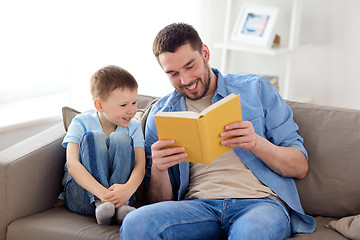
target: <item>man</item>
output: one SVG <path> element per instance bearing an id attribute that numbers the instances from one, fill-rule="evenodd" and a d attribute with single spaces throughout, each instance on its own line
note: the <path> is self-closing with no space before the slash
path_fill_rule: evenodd
<path id="1" fill-rule="evenodd" d="M 313 232 L 315 225 L 313 218 L 305 214 L 301 206 L 293 177 L 304 178 L 308 170 L 307 153 L 302 144 L 302 139 L 297 133 L 298 128 L 293 120 L 291 110 L 266 78 L 256 75 L 230 75 L 222 76 L 218 70 L 209 67 L 210 50 L 203 44 L 195 29 L 189 25 L 181 23 L 168 25 L 157 34 L 153 46 L 153 51 L 161 67 L 168 76 L 175 91 L 159 100 L 150 113 L 145 130 L 145 143 L 146 153 L 149 160 L 146 177 L 148 181 L 148 199 L 155 204 L 145 206 L 130 213 L 125 219 L 121 228 L 121 239 L 263 239 L 284 239 L 297 232 Z M 184 162 L 186 156 L 185 149 L 181 147 L 167 148 L 174 140 L 158 140 L 154 116 L 159 111 L 177 111 L 194 110 L 199 112 L 206 107 L 231 93 L 240 94 L 241 98 L 243 121 L 227 124 L 220 137 L 234 137 L 220 142 L 221 144 L 235 148 L 216 159 L 210 165 L 206 165 Z"/>

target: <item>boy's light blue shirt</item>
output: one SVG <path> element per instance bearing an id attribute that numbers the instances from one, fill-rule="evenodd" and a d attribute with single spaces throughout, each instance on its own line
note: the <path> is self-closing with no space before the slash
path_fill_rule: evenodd
<path id="1" fill-rule="evenodd" d="M 274 144 L 279 146 L 294 147 L 298 148 L 307 157 L 307 153 L 303 145 L 303 140 L 297 133 L 298 127 L 293 118 L 293 114 L 290 108 L 268 80 L 262 76 L 250 74 L 231 74 L 223 76 L 217 69 L 212 69 L 214 73 L 218 76 L 217 84 L 217 88 L 211 102 L 215 103 L 231 93 L 240 94 L 241 99 L 242 115 L 244 121 L 251 121 L 257 134 L 267 139 Z M 291 209 L 291 218 L 292 232 L 312 232 L 315 227 L 315 222 L 313 218 L 305 214 L 302 208 L 295 183 L 293 178 L 282 177 L 274 172 L 252 153 L 241 148 L 234 148 L 235 152 L 248 168 L 253 172 L 256 177 L 278 195 Z M 158 111 L 186 111 L 186 107 L 185 98 L 175 91 L 160 99 L 153 108 L 148 117 L 145 130 L 145 149 L 148 161 L 145 178 L 148 183 L 151 176 L 151 145 L 158 140 L 154 116 Z M 182 162 L 168 170 L 173 190 L 174 199 L 182 199 L 187 191 L 189 183 L 189 172 L 190 164 L 187 162 Z"/>
<path id="2" fill-rule="evenodd" d="M 68 142 L 71 142 L 79 144 L 81 138 L 86 132 L 91 131 L 103 131 L 97 112 L 93 113 L 84 113 L 76 115 L 69 126 L 67 133 L 62 143 L 64 147 L 67 147 Z M 130 136 L 133 140 L 133 144 L 134 148 L 139 147 L 144 147 L 144 138 L 142 130 L 140 123 L 136 119 L 132 119 L 129 124 L 129 126 L 125 128 L 118 126 L 115 131 L 123 132 Z"/>
<path id="3" fill-rule="evenodd" d="M 83 113 L 76 115 L 73 119 L 63 140 L 62 145 L 66 148 L 68 143 L 71 142 L 79 144 L 82 137 L 86 132 L 93 131 L 103 131 L 100 121 L 98 117 L 97 112 L 93 113 Z M 140 147 L 144 148 L 144 137 L 141 126 L 140 122 L 134 119 L 132 119 L 129 124 L 129 126 L 125 128 L 119 126 L 114 130 L 119 132 L 123 132 L 130 136 L 133 140 L 133 147 L 135 148 Z M 67 165 L 65 162 L 64 171 L 64 176 L 62 182 L 64 187 L 68 181 L 71 180 L 71 177 L 67 170 Z M 60 199 L 64 199 L 64 195 L 62 192 L 59 197 Z"/>

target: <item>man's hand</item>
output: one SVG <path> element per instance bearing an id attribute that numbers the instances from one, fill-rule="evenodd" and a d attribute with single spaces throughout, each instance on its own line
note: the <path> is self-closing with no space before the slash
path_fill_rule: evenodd
<path id="1" fill-rule="evenodd" d="M 148 186 L 147 196 L 147 200 L 151 203 L 153 203 L 167 200 L 171 200 L 173 196 L 172 191 L 172 187 L 170 181 L 169 175 L 167 169 L 171 167 L 184 161 L 187 156 L 183 147 L 169 147 L 176 142 L 170 139 L 168 140 L 160 140 L 154 143 L 151 148 L 152 154 L 152 158 L 151 177 L 150 182 Z"/>
<path id="2" fill-rule="evenodd" d="M 180 162 L 184 161 L 187 156 L 183 147 L 176 147 L 166 148 L 175 143 L 175 141 L 170 139 L 167 140 L 160 140 L 154 143 L 151 148 L 152 156 L 152 167 L 159 171 L 164 171 L 168 169 L 168 168 L 180 163 Z"/>
<path id="3" fill-rule="evenodd" d="M 239 147 L 252 152 L 266 164 L 272 170 L 282 176 L 287 177 L 295 177 L 300 179 L 305 177 L 308 170 L 308 163 L 303 153 L 295 147 L 283 147 L 275 145 L 266 139 L 258 135 L 254 130 L 252 123 L 248 121 L 244 121 L 238 122 L 231 123 L 225 126 L 225 131 L 220 134 L 220 137 L 232 137 L 228 139 L 221 140 L 221 144 L 230 147 Z"/>
<path id="4" fill-rule="evenodd" d="M 221 141 L 221 145 L 222 144 L 229 147 L 238 147 L 242 148 L 246 150 L 252 151 L 256 146 L 258 135 L 256 134 L 252 124 L 250 121 L 242 121 L 240 122 L 236 122 L 228 124 L 225 127 L 225 131 L 220 134 L 220 137 L 232 137 L 229 139 L 225 139 Z"/>

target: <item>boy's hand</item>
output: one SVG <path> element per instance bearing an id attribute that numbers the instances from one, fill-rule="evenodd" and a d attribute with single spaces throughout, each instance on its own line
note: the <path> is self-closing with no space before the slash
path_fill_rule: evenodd
<path id="1" fill-rule="evenodd" d="M 106 199 L 105 200 L 105 196 L 106 196 L 112 192 L 108 189 L 107 190 L 104 186 L 103 192 L 102 190 L 100 195 L 97 195 L 97 196 L 100 200 L 102 203 L 107 202 L 109 201 Z"/>
<path id="2" fill-rule="evenodd" d="M 115 206 L 115 208 L 117 208 L 121 207 L 124 203 L 128 201 L 134 192 L 132 191 L 128 185 L 124 184 L 115 184 L 108 188 L 111 191 L 105 195 L 104 196 L 104 201 L 108 202 L 112 202 Z"/>

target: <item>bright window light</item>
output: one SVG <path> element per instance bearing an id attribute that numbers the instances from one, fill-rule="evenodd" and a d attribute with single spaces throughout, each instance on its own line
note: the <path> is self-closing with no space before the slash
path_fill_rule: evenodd
<path id="1" fill-rule="evenodd" d="M 89 91 L 89 78 L 97 69 L 110 64 L 118 65 L 128 70 L 138 81 L 140 94 L 162 96 L 173 90 L 166 76 L 161 69 L 152 53 L 152 42 L 158 31 L 166 25 L 175 22 L 187 22 L 198 28 L 201 18 L 201 1 L 185 0 L 186 1 L 160 0 L 147 1 L 143 0 L 132 1 L 112 0 L 103 1 L 97 0 L 67 0 L 59 1 L 37 0 L 32 1 L 20 0 L 0 1 L 0 30 L 2 34 L 0 45 L 1 86 L 0 91 L 0 110 L 7 113 L 0 121 L 0 128 L 4 126 L 45 117 L 47 112 L 52 118 L 54 114 L 60 117 L 61 107 L 67 105 L 82 111 L 92 108 L 92 103 Z"/>

